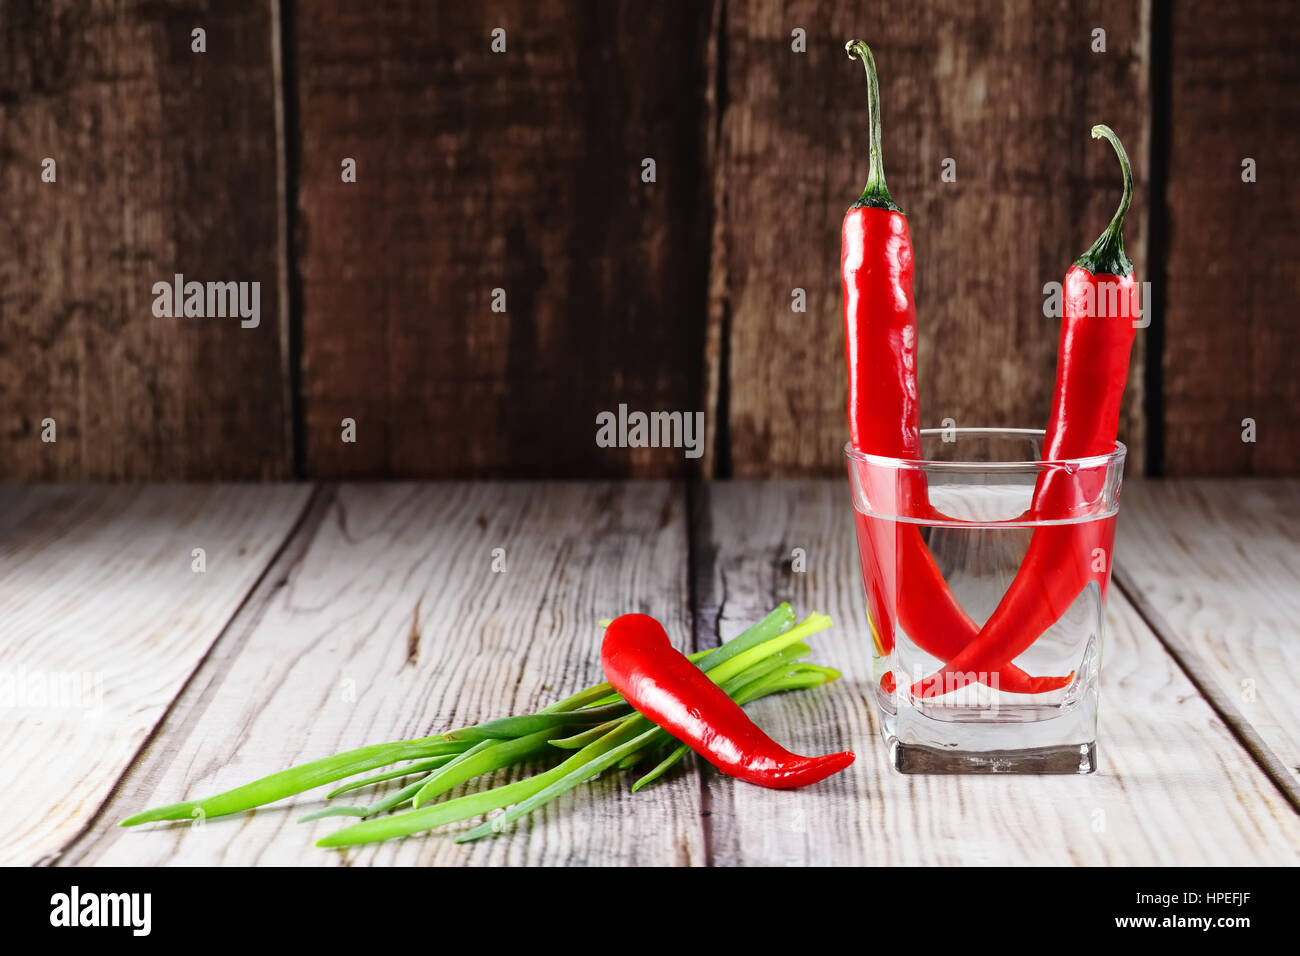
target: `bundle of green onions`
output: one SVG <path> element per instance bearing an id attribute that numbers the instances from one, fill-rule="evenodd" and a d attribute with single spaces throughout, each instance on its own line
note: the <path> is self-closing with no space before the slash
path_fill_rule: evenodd
<path id="1" fill-rule="evenodd" d="M 287 769 L 209 798 L 155 807 L 122 820 L 122 826 L 220 816 L 248 810 L 330 783 L 392 765 L 392 769 L 345 783 L 328 794 L 327 799 L 390 781 L 403 780 L 403 785 L 367 806 L 331 806 L 304 816 L 300 823 L 333 815 L 364 819 L 318 840 L 317 846 L 341 847 L 402 837 L 509 807 L 507 811 L 455 837 L 464 843 L 499 831 L 515 820 L 612 767 L 623 771 L 657 760 L 631 787 L 635 792 L 661 777 L 687 754 L 689 749 L 636 711 L 606 683 L 600 683 L 532 713 L 493 720 L 443 734 L 364 747 Z M 717 648 L 690 655 L 692 661 L 741 705 L 780 692 L 816 687 L 840 677 L 838 670 L 801 661 L 811 650 L 803 640 L 832 625 L 828 616 L 814 612 L 796 625 L 791 607 L 783 603 L 746 631 Z M 516 781 L 437 803 L 431 802 L 474 778 L 527 761 L 550 758 L 563 758 L 548 770 Z"/>

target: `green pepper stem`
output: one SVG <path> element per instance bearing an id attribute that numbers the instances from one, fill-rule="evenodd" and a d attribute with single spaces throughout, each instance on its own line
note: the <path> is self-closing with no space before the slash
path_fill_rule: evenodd
<path id="1" fill-rule="evenodd" d="M 886 185 L 883 165 L 880 98 L 876 66 L 872 52 L 863 40 L 851 40 L 844 46 L 849 58 L 862 60 L 866 72 L 868 91 L 870 144 L 868 182 L 856 206 L 868 206 L 902 212 L 900 208 L 894 203 Z"/>
<path id="2" fill-rule="evenodd" d="M 1089 249 L 1074 263 L 1094 274 L 1110 274 L 1122 277 L 1132 272 L 1132 263 L 1124 251 L 1122 229 L 1125 217 L 1130 207 L 1133 190 L 1133 181 L 1130 161 L 1116 133 L 1106 125 L 1099 124 L 1091 128 L 1091 134 L 1094 139 L 1106 139 L 1113 147 L 1120 161 L 1123 179 L 1123 193 L 1118 207 L 1110 223 Z"/>

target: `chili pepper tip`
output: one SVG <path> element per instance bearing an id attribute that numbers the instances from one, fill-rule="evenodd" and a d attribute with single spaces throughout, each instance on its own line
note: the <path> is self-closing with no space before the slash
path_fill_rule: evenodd
<path id="1" fill-rule="evenodd" d="M 777 789 L 794 789 L 816 783 L 845 769 L 855 761 L 856 755 L 851 751 L 844 751 L 808 759 L 801 767 L 785 774 L 775 781 L 766 781 L 750 780 Z"/>

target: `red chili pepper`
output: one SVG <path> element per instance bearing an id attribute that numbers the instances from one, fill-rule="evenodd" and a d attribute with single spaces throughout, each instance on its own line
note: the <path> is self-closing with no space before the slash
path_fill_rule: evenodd
<path id="1" fill-rule="evenodd" d="M 953 660 L 980 632 L 949 589 L 915 524 L 884 519 L 856 513 L 860 557 L 874 619 L 873 636 L 882 655 L 893 650 L 894 617 L 920 649 L 945 662 Z M 1074 675 L 1033 677 L 1011 663 L 1000 670 L 997 688 L 1007 693 L 1038 694 L 1057 690 L 1068 685 Z M 920 599 L 927 592 L 931 599 Z M 883 689 L 892 693 L 892 685 Z"/>
<path id="2" fill-rule="evenodd" d="M 851 444 L 856 451 L 901 459 L 916 459 L 920 452 L 920 421 L 916 361 L 917 325 L 913 286 L 913 254 L 908 221 L 887 190 L 883 168 L 878 80 L 872 52 L 862 40 L 845 44 L 850 57 L 863 60 L 868 83 L 870 130 L 869 179 L 860 199 L 847 211 L 842 228 L 842 272 L 849 389 L 848 408 Z M 898 622 L 918 648 L 947 662 L 977 637 L 979 629 L 951 592 L 915 524 L 859 515 L 859 525 L 869 533 L 872 554 L 860 550 L 866 579 L 870 580 L 881 652 L 888 653 L 893 647 L 892 604 L 897 603 Z M 894 515 L 923 519 L 934 516 L 921 470 L 902 472 L 895 487 L 873 487 L 872 500 L 888 503 Z M 1032 677 L 1011 666 L 1003 669 L 1001 688 L 1015 693 L 1040 693 L 1066 686 L 1070 677 Z"/>
<path id="3" fill-rule="evenodd" d="M 724 773 L 764 787 L 790 789 L 814 783 L 849 766 L 856 757 L 849 751 L 818 757 L 804 757 L 789 752 L 768 737 L 718 685 L 671 645 L 662 624 L 645 614 L 626 614 L 613 620 L 605 632 L 600 657 L 607 681 L 638 711 L 698 753 Z"/>
<path id="4" fill-rule="evenodd" d="M 913 252 L 907 219 L 888 192 L 883 171 L 880 108 L 877 75 L 871 51 L 863 41 L 855 40 L 846 45 L 850 58 L 862 58 L 867 74 L 870 124 L 870 161 L 868 182 L 859 200 L 847 211 L 842 228 L 842 270 L 849 387 L 848 410 L 852 447 L 868 453 L 907 459 L 917 458 L 920 450 L 920 415 L 916 375 L 917 324 L 913 290 Z"/>
<path id="5" fill-rule="evenodd" d="M 1117 152 L 1123 173 L 1123 195 L 1113 219 L 1091 248 L 1072 265 L 1064 280 L 1064 315 L 1058 349 L 1056 385 L 1043 456 L 1046 461 L 1109 455 L 1113 451 L 1139 307 L 1136 276 L 1123 248 L 1122 225 L 1133 194 L 1130 162 L 1115 132 L 1100 124 L 1092 129 L 1093 138 L 1106 138 Z M 1114 532 L 1114 518 L 1036 528 L 1016 577 L 979 636 L 937 674 L 914 683 L 912 693 L 923 696 L 942 694 L 969 683 L 968 674 L 995 671 L 1024 651 L 1065 612 L 1090 581 L 1097 581 L 1104 595 Z M 1105 467 L 1099 466 L 1072 473 L 1060 468 L 1042 472 L 1036 485 L 1030 515 L 1042 521 L 1075 518 L 1095 501 L 1105 479 Z M 1099 568 L 1093 554 L 1098 548 L 1105 557 Z"/>

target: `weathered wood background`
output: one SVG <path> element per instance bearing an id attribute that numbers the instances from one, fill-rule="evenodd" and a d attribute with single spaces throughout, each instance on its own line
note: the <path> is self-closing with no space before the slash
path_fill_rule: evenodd
<path id="1" fill-rule="evenodd" d="M 838 264 L 838 221 L 865 179 L 865 99 L 861 69 L 841 52 L 851 35 L 871 41 L 882 71 L 887 170 L 916 236 L 923 416 L 926 424 L 1033 424 L 1046 420 L 1057 327 L 1042 315 L 1042 292 L 1105 224 L 1117 197 L 1115 158 L 1086 131 L 1104 121 L 1121 133 L 1136 163 L 1138 198 L 1126 234 L 1139 271 L 1154 282 L 1154 324 L 1138 336 L 1123 425 L 1133 470 L 1184 475 L 1300 472 L 1300 386 L 1296 378 L 1300 146 L 1300 10 L 1279 4 L 1033 3 L 704 0 L 659 3 L 503 0 L 494 3 L 249 0 L 121 0 L 99 3 L 0 0 L 0 478 L 15 480 L 540 476 L 836 475 L 844 427 Z M 595 414 L 619 407 L 706 412 L 707 452 L 696 462 L 676 450 L 597 448 Z M 180 272 L 193 279 L 261 282 L 261 326 L 242 330 L 235 319 L 155 319 L 151 285 Z M 340 181 L 343 158 L 356 160 L 357 183 Z M 207 52 L 191 52 L 193 28 L 206 29 Z M 341 441 L 342 419 L 356 419 L 356 443 Z M 494 28 L 506 29 L 507 52 L 491 52 Z M 57 160 L 57 182 L 41 181 L 44 158 Z M 807 312 L 791 312 L 793 289 L 806 290 Z M 1242 182 L 1243 159 L 1255 159 L 1258 182 Z M 656 160 L 656 182 L 641 182 L 644 158 Z M 492 312 L 493 289 L 506 290 L 506 312 Z M 57 442 L 42 441 L 44 419 L 55 419 Z M 1095 29 L 1106 30 L 1106 53 L 1092 52 Z M 1241 440 L 1245 418 L 1256 421 L 1256 442 Z M 806 52 L 792 50 L 792 31 L 805 30 Z M 956 182 L 941 181 L 944 160 L 955 162 Z"/>

